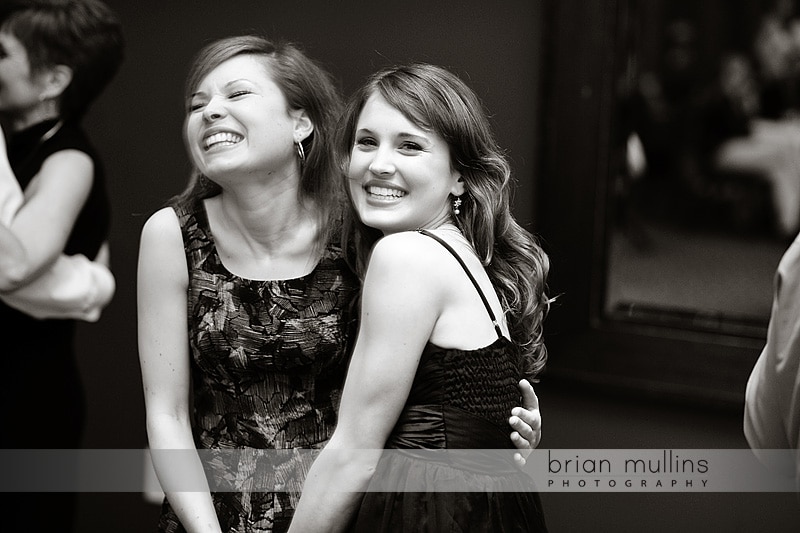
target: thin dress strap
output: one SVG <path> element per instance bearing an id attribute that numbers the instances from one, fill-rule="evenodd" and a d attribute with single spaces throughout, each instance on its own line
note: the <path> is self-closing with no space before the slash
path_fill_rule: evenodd
<path id="1" fill-rule="evenodd" d="M 491 319 L 498 337 L 503 337 L 502 331 L 494 313 L 488 301 L 476 280 L 462 259 L 458 254 L 446 241 L 426 230 L 422 229 L 418 229 L 417 232 L 433 239 L 441 244 L 445 249 L 449 251 L 458 262 L 471 281 L 478 293 Z"/>

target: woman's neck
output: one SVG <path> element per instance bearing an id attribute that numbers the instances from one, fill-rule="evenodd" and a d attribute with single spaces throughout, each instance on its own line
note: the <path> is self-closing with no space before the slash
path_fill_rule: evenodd
<path id="1" fill-rule="evenodd" d="M 309 273 L 317 262 L 323 249 L 319 241 L 320 227 L 316 213 L 312 205 L 302 205 L 293 193 L 287 192 L 285 197 L 242 198 L 223 192 L 220 196 L 206 200 L 211 228 L 221 260 L 228 270 L 246 279 L 287 279 L 296 278 Z"/>
<path id="2" fill-rule="evenodd" d="M 240 233 L 252 248 L 269 255 L 284 253 L 309 240 L 309 232 L 316 234 L 318 228 L 316 207 L 309 202 L 302 202 L 297 187 L 274 187 L 249 188 L 239 191 L 224 190 L 219 199 L 221 222 L 228 227 Z"/>
<path id="3" fill-rule="evenodd" d="M 54 120 L 59 118 L 59 113 L 57 107 L 50 101 L 45 101 L 40 105 L 14 116 L 10 116 L 8 122 L 12 131 L 16 132 L 21 131 L 35 125 L 48 120 Z"/>

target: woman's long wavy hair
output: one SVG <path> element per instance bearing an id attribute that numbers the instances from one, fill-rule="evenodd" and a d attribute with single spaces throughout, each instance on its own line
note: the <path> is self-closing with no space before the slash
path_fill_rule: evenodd
<path id="1" fill-rule="evenodd" d="M 544 366 L 547 354 L 543 338 L 543 323 L 550 301 L 546 293 L 546 280 L 549 269 L 549 259 L 535 238 L 515 221 L 510 208 L 512 180 L 511 168 L 503 152 L 497 144 L 486 113 L 477 95 L 458 77 L 444 68 L 427 64 L 413 64 L 384 69 L 373 75 L 347 104 L 336 144 L 340 165 L 346 169 L 354 142 L 358 117 L 368 98 L 376 92 L 419 128 L 436 133 L 446 140 L 450 149 L 452 166 L 461 174 L 465 187 L 459 215 L 451 218 L 472 245 L 484 265 L 505 310 L 512 340 L 522 348 L 528 374 L 534 377 Z M 363 225 L 352 207 L 345 213 L 345 232 L 351 265 L 363 277 L 369 252 L 382 233 Z"/>
<path id="2" fill-rule="evenodd" d="M 256 35 L 243 35 L 220 39 L 210 43 L 200 50 L 193 60 L 185 86 L 185 100 L 187 104 L 187 117 L 192 95 L 202 81 L 210 72 L 229 59 L 242 55 L 249 55 L 261 58 L 271 77 L 284 94 L 291 109 L 302 109 L 307 113 L 314 127 L 312 132 L 302 143 L 305 154 L 305 162 L 301 166 L 301 175 L 298 201 L 305 203 L 310 200 L 318 213 L 321 231 L 317 242 L 321 244 L 327 243 L 338 224 L 342 199 L 338 170 L 333 154 L 334 135 L 342 107 L 340 94 L 330 74 L 291 42 L 275 41 Z M 173 198 L 172 202 L 188 201 L 212 197 L 220 193 L 222 188 L 195 168 L 187 188 L 179 195 Z"/>

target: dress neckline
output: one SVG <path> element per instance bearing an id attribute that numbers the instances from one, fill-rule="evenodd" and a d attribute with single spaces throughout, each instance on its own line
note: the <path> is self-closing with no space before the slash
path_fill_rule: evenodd
<path id="1" fill-rule="evenodd" d="M 323 252 L 312 268 L 305 274 L 298 276 L 279 278 L 259 279 L 244 277 L 233 272 L 224 264 L 217 248 L 216 241 L 211 229 L 207 211 L 204 199 L 198 199 L 195 214 L 199 226 L 205 234 L 210 244 L 213 253 L 219 266 L 229 277 L 249 283 L 264 284 L 277 284 L 295 281 L 303 281 L 313 276 L 328 257 L 331 243 L 326 243 Z"/>
<path id="2" fill-rule="evenodd" d="M 441 346 L 432 342 L 428 341 L 427 345 L 431 350 L 438 351 L 456 352 L 466 354 L 488 351 L 498 348 L 504 347 L 504 345 L 513 345 L 513 342 L 505 336 L 500 336 L 494 340 L 494 341 L 487 345 L 476 348 L 467 349 L 459 348 L 449 348 Z"/>

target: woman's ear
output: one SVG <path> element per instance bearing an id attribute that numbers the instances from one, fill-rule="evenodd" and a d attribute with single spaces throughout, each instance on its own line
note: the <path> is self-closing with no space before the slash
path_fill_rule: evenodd
<path id="1" fill-rule="evenodd" d="M 56 65 L 46 69 L 40 73 L 42 90 L 39 96 L 41 100 L 54 99 L 60 97 L 72 81 L 73 76 L 73 72 L 70 67 L 63 65 Z"/>
<path id="2" fill-rule="evenodd" d="M 314 125 L 305 110 L 300 109 L 290 111 L 294 121 L 294 138 L 296 142 L 304 141 L 314 130 Z"/>
<path id="3" fill-rule="evenodd" d="M 450 191 L 452 195 L 456 196 L 460 196 L 464 194 L 466 190 L 465 183 L 463 178 L 458 172 L 454 171 L 453 176 L 455 179 Z"/>

